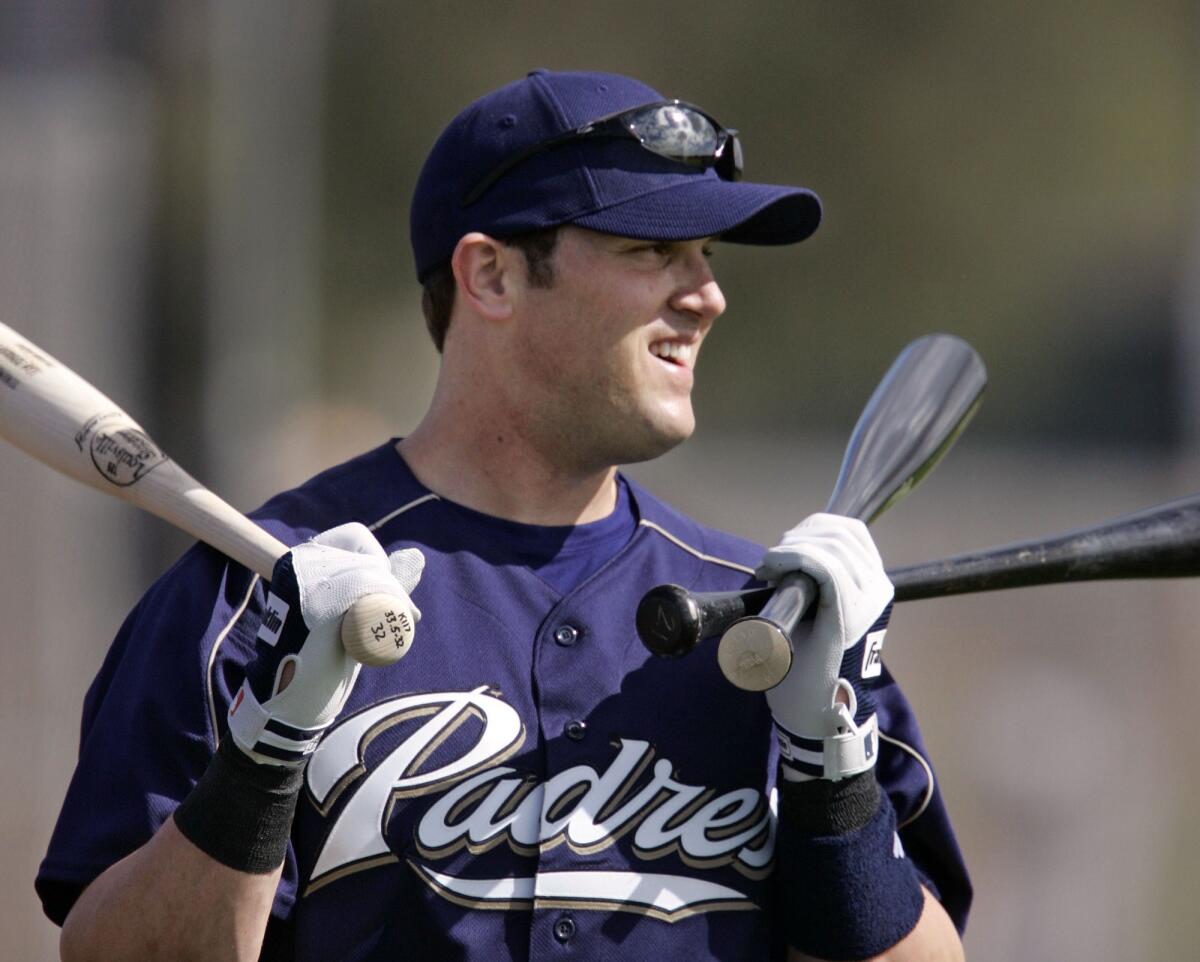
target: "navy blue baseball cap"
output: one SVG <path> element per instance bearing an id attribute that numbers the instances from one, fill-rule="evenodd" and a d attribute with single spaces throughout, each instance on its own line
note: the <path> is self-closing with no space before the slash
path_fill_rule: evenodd
<path id="1" fill-rule="evenodd" d="M 483 97 L 458 114 L 438 138 L 419 175 L 411 208 L 410 230 L 419 281 L 450 259 L 460 237 L 477 230 L 499 239 L 565 224 L 638 239 L 672 241 L 714 236 L 736 243 L 779 245 L 802 241 L 815 231 L 822 215 L 819 198 L 807 189 L 728 180 L 729 170 L 713 164 L 690 166 L 662 155 L 633 136 L 578 137 L 573 133 L 595 121 L 648 105 L 675 104 L 648 86 L 625 76 L 604 73 L 536 71 Z M 740 176 L 740 144 L 716 123 L 718 150 L 736 151 Z M 682 105 L 709 120 L 702 111 Z"/>

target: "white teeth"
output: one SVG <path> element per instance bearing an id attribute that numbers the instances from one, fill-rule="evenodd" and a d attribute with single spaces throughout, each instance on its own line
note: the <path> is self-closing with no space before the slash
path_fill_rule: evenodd
<path id="1" fill-rule="evenodd" d="M 650 346 L 651 353 L 659 357 L 673 360 L 680 363 L 688 363 L 692 356 L 692 345 L 673 342 L 664 342 L 656 342 Z"/>

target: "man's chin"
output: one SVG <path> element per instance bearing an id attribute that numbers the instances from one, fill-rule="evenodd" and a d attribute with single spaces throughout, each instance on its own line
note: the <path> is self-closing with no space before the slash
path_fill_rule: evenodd
<path id="1" fill-rule="evenodd" d="M 625 455 L 614 462 L 620 464 L 632 464 L 653 460 L 667 453 L 685 441 L 693 434 L 695 427 L 695 419 L 687 418 L 674 423 L 654 425 L 637 438 L 626 438 Z"/>

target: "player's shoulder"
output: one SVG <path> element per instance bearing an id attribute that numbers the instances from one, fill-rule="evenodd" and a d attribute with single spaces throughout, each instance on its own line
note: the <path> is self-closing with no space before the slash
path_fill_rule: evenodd
<path id="1" fill-rule="evenodd" d="M 396 438 L 355 457 L 322 471 L 300 485 L 277 494 L 249 515 L 258 523 L 287 545 L 298 544 L 325 530 L 354 520 L 372 528 L 409 501 L 428 495 L 407 469 L 396 448 Z"/>
<path id="2" fill-rule="evenodd" d="M 703 524 L 663 500 L 648 489 L 626 476 L 622 475 L 633 495 L 639 515 L 639 524 L 677 547 L 709 563 L 734 569 L 751 574 L 761 560 L 764 550 L 762 546 L 747 538 Z"/>

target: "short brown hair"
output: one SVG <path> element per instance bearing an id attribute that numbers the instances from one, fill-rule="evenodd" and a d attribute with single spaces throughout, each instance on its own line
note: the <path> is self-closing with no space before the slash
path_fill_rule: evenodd
<path id="1" fill-rule="evenodd" d="M 422 308 L 428 330 L 438 352 L 442 352 L 455 298 L 456 284 L 451 265 L 447 262 L 434 270 L 423 285 Z M 518 248 L 522 252 L 526 265 L 527 277 L 532 287 L 551 288 L 555 279 L 553 259 L 558 237 L 558 227 L 546 229 L 517 235 L 501 240 L 504 244 Z"/>

